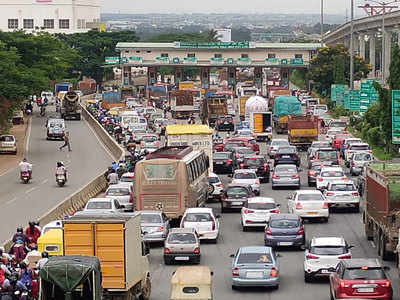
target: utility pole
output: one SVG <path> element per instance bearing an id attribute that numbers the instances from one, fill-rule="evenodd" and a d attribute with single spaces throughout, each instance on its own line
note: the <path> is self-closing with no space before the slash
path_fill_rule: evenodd
<path id="1" fill-rule="evenodd" d="M 354 32 L 354 0 L 351 0 L 351 22 L 350 43 L 350 89 L 354 89 L 354 42 L 353 38 Z"/>
<path id="2" fill-rule="evenodd" d="M 323 42 L 324 30 L 323 26 L 324 28 L 324 13 L 323 0 L 321 0 L 321 22 L 320 20 L 321 26 L 321 47 L 323 47 Z"/>

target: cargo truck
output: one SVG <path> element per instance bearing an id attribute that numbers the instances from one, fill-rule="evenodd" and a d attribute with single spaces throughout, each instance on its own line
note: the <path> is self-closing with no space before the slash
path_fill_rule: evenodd
<path id="1" fill-rule="evenodd" d="M 301 115 L 301 104 L 295 96 L 279 96 L 274 99 L 273 107 L 274 125 L 277 134 L 286 134 L 288 130 L 288 115 Z"/>
<path id="2" fill-rule="evenodd" d="M 63 250 L 65 256 L 77 255 L 94 256 L 98 257 L 100 261 L 103 293 L 104 298 L 111 298 L 122 297 L 122 299 L 135 299 L 139 298 L 148 300 L 150 296 L 151 288 L 149 265 L 148 257 L 149 253 L 148 245 L 142 242 L 141 236 L 140 213 L 136 212 L 127 216 L 118 214 L 112 215 L 88 215 L 74 216 L 63 222 Z"/>
<path id="3" fill-rule="evenodd" d="M 80 120 L 81 118 L 81 113 L 80 98 L 79 94 L 73 91 L 70 91 L 65 94 L 61 101 L 60 114 L 61 112 L 61 118 L 66 119 L 73 119 Z"/>
<path id="4" fill-rule="evenodd" d="M 209 122 L 210 126 L 214 125 L 218 119 L 220 117 L 224 116 L 228 114 L 228 100 L 230 96 L 226 94 L 220 94 L 217 93 L 213 94 L 207 94 L 207 96 L 204 103 L 204 107 L 205 111 L 203 112 L 208 119 L 208 124 Z"/>
<path id="5" fill-rule="evenodd" d="M 318 141 L 318 117 L 310 114 L 305 115 L 288 115 L 288 135 L 289 143 L 294 146 L 305 148 L 309 147 L 313 141 Z"/>
<path id="6" fill-rule="evenodd" d="M 363 218 L 365 229 L 365 234 L 368 240 L 373 240 L 376 246 L 379 256 L 384 260 L 391 259 L 397 247 L 399 239 L 400 215 L 400 163 L 373 163 L 365 167 L 365 189 L 363 196 L 365 203 Z"/>
<path id="7" fill-rule="evenodd" d="M 194 110 L 194 97 L 192 92 L 187 90 L 174 90 L 176 91 L 172 91 L 171 90 L 169 99 L 172 116 L 174 118 L 186 118 L 193 114 Z"/>
<path id="8" fill-rule="evenodd" d="M 290 96 L 291 94 L 289 89 L 285 89 L 278 87 L 280 88 L 269 90 L 269 98 L 268 96 L 269 102 L 269 106 L 272 107 L 273 107 L 273 104 L 276 97 L 281 96 Z"/>
<path id="9" fill-rule="evenodd" d="M 272 122 L 273 124 L 272 116 L 272 112 L 251 112 L 249 115 L 249 119 L 248 119 L 250 126 L 250 127 L 254 133 L 257 141 L 270 141 L 272 138 Z"/>
<path id="10" fill-rule="evenodd" d="M 239 105 L 238 103 L 239 109 L 239 115 L 240 117 L 244 117 L 245 115 L 245 108 L 247 100 L 252 96 L 241 96 L 239 99 Z"/>
<path id="11" fill-rule="evenodd" d="M 125 101 L 124 103 L 121 99 L 121 93 L 112 91 L 102 92 L 102 97 L 101 108 L 109 110 L 110 109 L 114 107 L 125 107 Z"/>

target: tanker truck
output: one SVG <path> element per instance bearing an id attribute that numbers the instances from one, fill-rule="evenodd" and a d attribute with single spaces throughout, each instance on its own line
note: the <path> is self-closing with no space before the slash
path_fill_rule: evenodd
<path id="1" fill-rule="evenodd" d="M 80 99 L 79 95 L 75 92 L 73 91 L 69 91 L 71 92 L 67 92 L 61 100 L 61 118 L 66 119 L 73 119 L 80 120 L 81 118 L 81 114 Z"/>

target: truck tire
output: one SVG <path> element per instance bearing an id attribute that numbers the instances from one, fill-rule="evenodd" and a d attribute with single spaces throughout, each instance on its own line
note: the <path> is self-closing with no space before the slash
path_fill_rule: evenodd
<path id="1" fill-rule="evenodd" d="M 79 113 L 76 118 L 79 122 L 81 119 L 81 115 Z"/>
<path id="2" fill-rule="evenodd" d="M 367 220 L 364 214 L 364 227 L 365 235 L 368 241 L 369 240 L 373 240 L 373 233 L 371 229 L 369 224 L 368 219 Z"/>
<path id="3" fill-rule="evenodd" d="M 379 255 L 380 256 L 382 260 L 386 261 L 391 259 L 390 251 L 389 253 L 386 249 L 386 238 L 384 234 L 380 234 L 379 243 L 378 251 Z"/>
<path id="4" fill-rule="evenodd" d="M 146 278 L 146 281 L 145 286 L 142 287 L 141 294 L 139 299 L 142 300 L 148 300 L 150 299 L 151 291 L 151 282 L 149 278 Z"/>

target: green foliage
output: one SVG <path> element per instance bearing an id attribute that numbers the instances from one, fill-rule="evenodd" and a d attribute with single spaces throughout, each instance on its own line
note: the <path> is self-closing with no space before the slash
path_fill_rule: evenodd
<path id="1" fill-rule="evenodd" d="M 298 68 L 300 69 L 293 69 L 290 74 L 290 81 L 295 85 L 301 89 L 305 89 L 306 87 L 306 69 L 302 69 Z"/>
<path id="2" fill-rule="evenodd" d="M 183 42 L 212 42 L 216 41 L 216 33 L 214 30 L 210 30 L 210 31 L 202 33 L 184 33 L 178 34 L 174 33 L 168 34 L 162 34 L 155 36 L 152 37 L 147 40 L 149 42 L 172 42 L 176 41 Z"/>
<path id="3" fill-rule="evenodd" d="M 349 83 L 350 73 L 350 55 L 343 45 L 336 45 L 331 47 L 324 47 L 319 49 L 316 57 L 311 60 L 308 74 L 308 78 L 314 82 L 314 88 L 320 95 L 324 91 L 330 91 L 331 84 L 335 83 L 336 78 L 344 78 L 345 83 Z M 361 57 L 355 56 L 354 59 L 354 77 L 356 81 L 366 77 L 370 70 L 370 66 Z M 343 77 L 339 73 L 342 67 L 344 63 Z"/>
<path id="4" fill-rule="evenodd" d="M 332 114 L 333 118 L 337 119 L 338 118 L 341 116 L 347 116 L 348 114 L 348 113 L 344 107 L 343 105 L 337 105 L 339 106 L 334 106 L 332 109 Z"/>
<path id="5" fill-rule="evenodd" d="M 379 118 L 380 122 L 379 122 L 383 135 L 384 139 L 384 143 L 386 150 L 390 150 L 392 139 L 392 117 L 391 90 L 384 88 L 378 83 L 374 81 L 373 86 L 379 93 Z"/>
<path id="6" fill-rule="evenodd" d="M 395 90 L 400 90 L 400 48 L 397 43 L 396 43 L 392 50 L 392 58 L 390 66 L 390 75 L 388 79 L 388 83 L 390 87 L 390 89 Z"/>
<path id="7" fill-rule="evenodd" d="M 80 71 L 82 75 L 94 78 L 99 83 L 101 83 L 105 72 L 103 67 L 106 56 L 119 56 L 119 52 L 116 51 L 115 47 L 118 42 L 137 42 L 139 39 L 134 31 L 100 32 L 96 30 L 92 30 L 86 33 L 64 34 L 58 34 L 57 37 L 76 50 L 80 57 L 74 66 L 76 70 Z"/>

